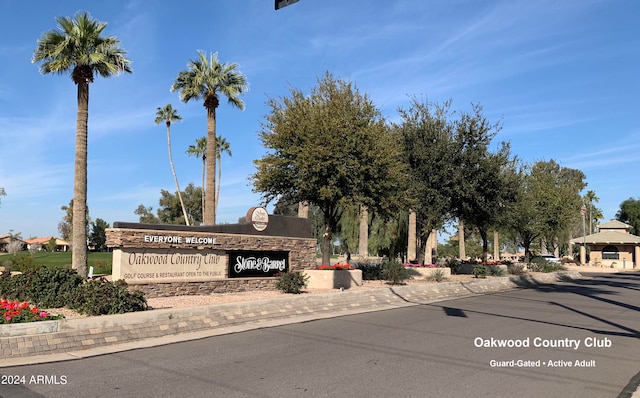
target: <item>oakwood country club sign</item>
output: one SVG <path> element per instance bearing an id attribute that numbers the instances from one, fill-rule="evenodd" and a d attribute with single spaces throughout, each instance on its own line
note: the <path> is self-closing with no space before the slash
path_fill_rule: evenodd
<path id="1" fill-rule="evenodd" d="M 227 257 L 224 252 L 217 251 L 207 252 L 189 249 L 158 249 L 150 248 L 144 249 L 124 248 L 120 250 L 114 250 L 112 271 L 114 279 L 123 279 L 128 283 L 151 283 L 197 281 L 207 281 L 225 278 L 225 273 L 227 265 Z"/>
<path id="2" fill-rule="evenodd" d="M 114 251 L 113 262 L 113 276 L 117 279 L 123 279 L 130 283 L 192 282 L 217 280 L 228 278 L 263 277 L 272 277 L 289 269 L 289 253 L 285 251 L 231 251 L 227 253 L 221 251 L 207 252 L 185 249 L 123 249 Z"/>
<path id="3" fill-rule="evenodd" d="M 240 279 L 271 279 L 281 272 L 303 269 L 307 265 L 315 262 L 316 241 L 313 237 L 310 220 L 296 217 L 269 215 L 264 208 L 256 207 L 249 210 L 245 223 L 196 226 L 115 222 L 113 228 L 106 229 L 107 246 L 113 249 L 112 280 L 124 279 L 127 283 L 140 285 L 196 283 L 206 287 L 203 291 L 216 290 L 236 290 L 254 286 L 253 282 L 245 282 Z M 194 286 L 177 286 L 176 294 Z"/>

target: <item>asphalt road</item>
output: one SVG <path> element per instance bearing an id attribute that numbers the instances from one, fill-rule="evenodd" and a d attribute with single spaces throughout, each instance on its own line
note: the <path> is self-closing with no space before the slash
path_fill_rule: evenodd
<path id="1" fill-rule="evenodd" d="M 244 332 L 158 347 L 65 362 L 0 369 L 0 397 L 374 397 L 627 397 L 635 390 L 640 377 L 640 274 L 608 274 L 581 281 L 474 297 Z M 501 343 L 514 347 L 498 347 Z"/>

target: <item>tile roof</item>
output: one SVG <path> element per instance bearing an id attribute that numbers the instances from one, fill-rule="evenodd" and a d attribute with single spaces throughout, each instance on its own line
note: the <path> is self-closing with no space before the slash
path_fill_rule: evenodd
<path id="1" fill-rule="evenodd" d="M 601 232 L 589 235 L 585 237 L 578 237 L 573 239 L 572 238 L 570 242 L 574 244 L 582 244 L 584 241 L 587 244 L 640 244 L 640 237 L 624 232 L 608 230 L 608 231 Z"/>

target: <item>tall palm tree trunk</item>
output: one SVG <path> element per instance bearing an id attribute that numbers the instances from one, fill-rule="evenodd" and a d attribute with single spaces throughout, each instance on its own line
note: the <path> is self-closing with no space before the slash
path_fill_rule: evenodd
<path id="1" fill-rule="evenodd" d="M 205 205 L 206 192 L 205 187 L 205 175 L 206 159 L 206 155 L 203 154 L 202 159 L 202 185 L 201 183 L 202 191 L 202 204 L 201 213 L 204 221 Z"/>
<path id="2" fill-rule="evenodd" d="M 86 229 L 87 211 L 87 164 L 88 120 L 89 82 L 85 80 L 77 83 L 77 112 L 76 133 L 75 154 L 74 177 L 73 211 L 72 230 L 72 268 L 76 270 L 81 277 L 86 277 L 87 273 L 87 233 Z"/>
<path id="3" fill-rule="evenodd" d="M 209 160 L 206 165 L 206 172 L 207 176 L 206 181 L 206 191 L 209 193 L 206 197 L 205 202 L 204 225 L 214 225 L 216 218 L 215 191 L 216 169 L 216 130 L 216 108 L 212 106 L 207 108 L 207 151 L 206 155 Z"/>
<path id="4" fill-rule="evenodd" d="M 177 177 L 172 159 L 171 141 L 170 134 L 170 123 L 168 120 L 166 123 L 167 130 L 168 150 L 169 159 L 172 172 L 176 186 L 177 190 L 177 194 L 181 205 L 181 207 L 185 221 L 185 223 L 188 227 L 190 225 L 188 216 L 181 193 Z"/>
<path id="5" fill-rule="evenodd" d="M 221 181 L 221 154 L 218 153 L 217 160 L 218 163 L 217 168 L 216 193 L 215 191 L 215 204 L 216 208 L 214 213 L 217 215 L 217 207 L 219 203 L 219 197 Z M 217 147 L 215 151 L 218 151 Z"/>

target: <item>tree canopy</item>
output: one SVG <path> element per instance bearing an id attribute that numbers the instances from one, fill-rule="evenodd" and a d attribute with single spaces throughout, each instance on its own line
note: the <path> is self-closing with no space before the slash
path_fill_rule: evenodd
<path id="1" fill-rule="evenodd" d="M 130 62 L 125 56 L 127 52 L 121 48 L 119 40 L 113 36 L 106 36 L 102 34 L 107 24 L 91 18 L 87 12 L 77 14 L 75 18 L 65 17 L 56 18 L 59 27 L 44 33 L 38 41 L 32 61 L 40 64 L 39 70 L 44 74 L 64 74 L 70 72 L 72 80 L 77 86 L 77 109 L 74 175 L 74 213 L 72 229 L 72 266 L 83 277 L 87 275 L 87 234 L 85 220 L 87 213 L 87 153 L 88 131 L 89 85 L 93 82 L 95 73 L 105 78 L 123 72 L 131 73 Z"/>
<path id="2" fill-rule="evenodd" d="M 155 215 L 153 212 L 153 207 L 146 207 L 141 203 L 133 213 L 139 216 L 140 223 L 185 224 L 185 221 L 180 201 L 178 197 L 177 192 L 173 193 L 162 189 L 160 192 L 159 206 Z M 188 217 L 191 225 L 200 225 L 202 222 L 202 200 L 201 202 L 202 190 L 200 187 L 196 187 L 193 183 L 189 183 L 181 195 L 183 199 Z"/>
<path id="3" fill-rule="evenodd" d="M 627 199 L 620 204 L 620 210 L 616 214 L 616 219 L 627 224 L 631 225 L 633 229 L 632 229 L 631 233 L 638 235 L 640 234 L 640 199 L 636 199 L 632 198 Z"/>
<path id="4" fill-rule="evenodd" d="M 582 201 L 580 193 L 586 185 L 584 181 L 585 177 L 581 171 L 560 166 L 556 161 L 539 161 L 530 166 L 526 165 L 522 167 L 519 173 L 520 182 L 514 205 L 510 210 L 507 222 L 509 227 L 515 234 L 514 238 L 519 245 L 525 249 L 525 255 L 528 259 L 532 243 L 537 239 L 543 239 L 551 243 L 560 235 L 565 233 L 573 225 L 573 221 L 578 217 Z"/>
<path id="5" fill-rule="evenodd" d="M 94 222 L 91 223 L 91 231 L 89 235 L 89 243 L 95 251 L 107 251 L 106 240 L 106 229 L 110 227 L 109 223 L 104 220 L 98 217 Z"/>
<path id="6" fill-rule="evenodd" d="M 229 104 L 242 110 L 244 109 L 244 103 L 240 97 L 248 90 L 248 83 L 246 77 L 238 71 L 238 64 L 234 63 L 227 64 L 219 62 L 217 53 L 208 56 L 203 51 L 197 51 L 197 59 L 189 61 L 187 70 L 180 71 L 171 88 L 171 91 L 178 91 L 182 101 L 186 103 L 192 100 L 202 99 L 204 106 L 207 110 L 207 139 L 206 158 L 213 161 L 206 162 L 206 186 L 205 205 L 204 224 L 211 225 L 215 224 L 216 216 L 215 192 L 217 140 L 216 135 L 216 110 L 219 105 L 220 96 L 226 97 Z"/>
<path id="7" fill-rule="evenodd" d="M 265 117 L 259 136 L 268 153 L 261 159 L 255 161 L 257 172 L 251 176 L 254 186 L 254 192 L 260 192 L 266 203 L 281 199 L 287 203 L 307 202 L 318 206 L 324 215 L 323 252 L 323 261 L 328 263 L 330 243 L 343 209 L 348 205 L 365 205 L 371 209 L 388 210 L 399 191 L 401 167 L 396 136 L 388 129 L 380 112 L 368 97 L 360 93 L 352 82 L 336 78 L 327 72 L 307 96 L 299 89 L 291 89 L 288 97 L 267 100 L 272 112 Z"/>

